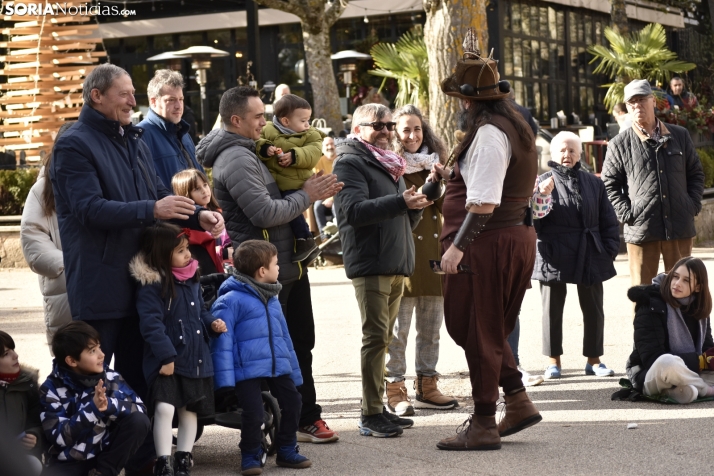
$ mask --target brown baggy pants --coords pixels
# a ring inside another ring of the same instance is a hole
[[[476,415],[495,415],[500,385],[506,393],[522,387],[521,374],[518,370],[511,349],[505,338],[513,331],[525,293],[529,287],[535,259],[536,234],[532,227],[521,225],[483,232],[467,249],[461,262],[469,266],[474,274],[446,275],[444,286],[446,327],[453,340],[464,349],[469,369]],[[444,253],[451,245],[452,240],[445,240],[442,245]]]

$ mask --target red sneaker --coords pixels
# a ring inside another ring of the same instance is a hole
[[[329,428],[324,420],[318,420],[312,424],[304,426],[299,428],[297,434],[297,442],[320,443],[326,443],[336,441],[339,439],[338,433],[329,429]]]

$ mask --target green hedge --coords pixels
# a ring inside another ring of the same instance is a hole
[[[714,148],[711,147],[703,148],[696,149],[703,166],[705,177],[705,188],[714,187]]]
[[[0,215],[21,215],[24,207],[25,201],[29,193],[32,186],[35,182],[39,173],[39,169],[34,168],[32,169],[0,170]]]

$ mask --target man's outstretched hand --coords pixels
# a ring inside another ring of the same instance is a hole
[[[307,193],[311,203],[313,203],[318,200],[323,200],[336,194],[343,188],[344,183],[340,182],[337,182],[337,176],[334,174],[324,174],[322,170],[305,181],[302,190]]]
[[[424,194],[416,192],[415,186],[411,187],[403,192],[403,197],[409,209],[422,209],[434,203],[428,200]]]
[[[174,195],[170,195],[160,200],[156,201],[154,207],[154,219],[167,220],[176,219],[185,220],[195,213],[194,201],[186,197]]]

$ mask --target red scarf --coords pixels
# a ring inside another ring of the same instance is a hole
[[[15,381],[20,375],[20,371],[17,372],[13,374],[0,373],[0,381],[6,382],[9,384]]]
[[[400,177],[404,175],[406,167],[406,160],[394,152],[392,151],[381,149],[365,141],[360,137],[354,134],[351,134],[346,138],[351,139],[356,139],[366,146],[372,154],[390,174],[396,183]]]
[[[184,229],[185,234],[188,238],[190,245],[198,245],[206,249],[217,270],[219,273],[223,272],[223,264],[222,257],[218,256],[216,249],[216,240],[209,232],[196,230]]]

